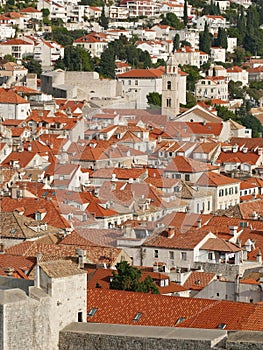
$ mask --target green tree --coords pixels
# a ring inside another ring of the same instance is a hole
[[[200,76],[199,68],[195,66],[187,65],[185,65],[181,67],[182,71],[186,72],[188,74],[187,76],[186,87],[188,91],[190,91],[194,92],[195,90],[195,85],[200,78],[201,80],[201,74]]]
[[[105,14],[105,10],[104,6],[103,6],[101,15],[99,20],[99,24],[105,29],[103,30],[107,30],[108,28],[109,23],[109,19],[107,18]]]
[[[162,104],[162,95],[157,92],[151,92],[146,96],[147,98],[147,102],[151,110],[152,109],[160,109],[160,108]]]
[[[185,0],[184,3],[184,10],[183,21],[185,26],[187,26],[188,22],[188,7],[187,0]]]
[[[261,135],[263,131],[262,125],[258,119],[250,113],[246,113],[248,114],[241,116],[240,121],[241,124],[246,127],[252,129],[252,136],[253,138],[257,137],[261,137]]]
[[[175,51],[179,49],[180,45],[180,38],[179,34],[177,34],[174,36],[173,43],[173,48],[172,52],[174,53]]]
[[[42,68],[40,63],[36,60],[31,57],[27,57],[29,58],[24,59],[22,63],[27,68],[29,73],[36,73],[39,78],[42,72]]]
[[[197,104],[196,98],[195,98],[194,94],[188,91],[186,93],[186,105],[183,107],[190,108],[191,108]]]
[[[217,45],[220,47],[227,49],[227,34],[224,28],[219,27],[218,32]]]
[[[246,31],[246,19],[244,14],[244,10],[243,6],[241,6],[240,13],[238,16],[237,21],[237,30],[239,34],[238,41],[239,46],[243,41]]]
[[[161,24],[170,26],[178,30],[183,29],[184,27],[184,23],[182,23],[178,17],[173,13],[167,13],[165,17],[162,18]]]
[[[224,106],[216,105],[217,115],[225,121],[231,119],[235,121],[238,121],[238,118],[236,114],[231,111],[226,107]]]
[[[230,80],[228,84],[228,88],[229,96],[231,99],[244,99],[245,97],[245,91],[242,87],[242,83],[240,82],[235,82],[232,80]]]
[[[100,63],[98,69],[99,72],[103,77],[108,78],[115,78],[115,58],[114,53],[110,48],[106,48],[103,52],[101,56]]]
[[[154,283],[151,278],[146,277],[144,281],[140,281],[141,277],[141,271],[135,267],[131,266],[127,261],[123,261],[116,264],[117,272],[113,271],[113,277],[110,283],[110,289],[138,292],[152,293],[157,294],[159,293],[158,289]]]
[[[241,65],[245,60],[245,49],[239,46],[237,46],[234,50],[233,61],[234,65]]]
[[[16,61],[15,57],[9,54],[7,54],[4,56],[4,60],[7,62],[16,62]]]
[[[210,52],[212,40],[212,36],[209,31],[208,23],[206,21],[205,24],[204,31],[199,33],[199,46],[200,50],[205,52],[209,54]]]
[[[66,69],[70,71],[91,71],[94,69],[91,57],[89,52],[84,49],[80,47],[77,47],[69,46],[65,48],[64,55],[63,63]],[[58,64],[62,64],[59,61]]]

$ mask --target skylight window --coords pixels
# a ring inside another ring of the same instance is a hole
[[[137,322],[139,321],[142,316],[142,313],[138,312],[135,316],[133,320]]]
[[[96,308],[91,308],[87,314],[87,316],[91,317],[94,316],[98,309]]]
[[[222,330],[226,328],[226,324],[224,323],[220,323],[219,325],[218,323],[217,329],[222,329]]]
[[[185,320],[185,317],[182,317],[178,318],[178,319],[175,324],[176,325],[177,325]]]
[[[16,228],[15,230],[14,228],[10,230],[11,235],[12,234],[15,234],[16,232]]]

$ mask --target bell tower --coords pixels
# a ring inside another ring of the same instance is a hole
[[[162,77],[162,114],[168,116],[172,118],[176,117],[179,113],[179,78],[178,67],[174,55],[170,54],[166,63],[165,72]]]

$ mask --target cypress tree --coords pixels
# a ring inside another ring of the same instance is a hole
[[[205,52],[209,54],[210,53],[211,45],[211,36],[209,32],[209,29],[208,24],[206,21],[205,24],[204,31],[200,33],[200,37],[199,35],[200,41],[199,46],[200,50]]]
[[[172,52],[174,53],[175,51],[179,49],[180,45],[180,39],[179,34],[177,34],[174,36],[173,43],[173,48]]]

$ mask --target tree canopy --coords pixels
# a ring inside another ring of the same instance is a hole
[[[159,291],[157,287],[154,283],[150,276],[148,276],[141,282],[141,276],[142,274],[140,270],[135,267],[131,266],[127,261],[122,261],[116,265],[117,272],[113,271],[113,278],[110,284],[110,289],[138,292],[150,293],[155,294],[159,294]]]
[[[27,57],[29,58],[24,59],[22,63],[27,68],[29,73],[33,73],[37,74],[38,78],[39,78],[42,72],[42,68],[40,63],[32,57]]]
[[[167,13],[165,17],[164,15],[162,18],[161,24],[170,26],[178,30],[183,29],[185,26],[183,22],[181,22],[179,18],[173,13]]]
[[[77,47],[69,46],[65,48],[64,54],[64,58],[57,61],[55,65],[55,69],[59,68],[64,69],[66,69],[70,71],[93,71],[94,68],[92,60],[89,52],[84,49],[80,47]]]

